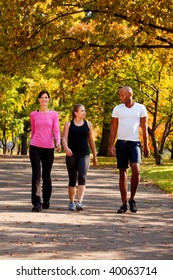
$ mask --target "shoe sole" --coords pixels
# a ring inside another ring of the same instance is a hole
[[[127,205],[125,204],[124,204],[118,209],[117,213],[120,214],[124,214],[128,209]]]
[[[50,207],[50,205],[46,205],[45,207],[43,204],[42,209],[49,209]]]
[[[121,211],[118,210],[117,212],[118,214],[122,214],[126,213],[127,210]]]
[[[38,208],[34,208],[33,207],[32,212],[40,212],[42,210]]]
[[[83,209],[83,207],[76,207],[77,212],[78,211],[82,211]]]
[[[133,213],[136,213],[137,212],[137,208],[136,210],[132,209],[129,210]]]

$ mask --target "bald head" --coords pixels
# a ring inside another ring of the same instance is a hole
[[[125,86],[124,85],[121,89],[120,87],[119,94],[124,93],[122,94],[127,94],[129,96],[133,96],[133,92],[131,87]]]
[[[127,107],[131,107],[134,103],[132,99],[133,95],[133,91],[132,91],[131,87],[125,86],[121,88],[120,88],[119,92],[119,96],[122,103],[124,103]]]

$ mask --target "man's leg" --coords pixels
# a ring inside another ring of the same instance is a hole
[[[140,164],[136,163],[132,163],[131,166],[132,173],[131,180],[131,195],[129,200],[131,201],[134,200],[135,195],[140,181]]]
[[[136,193],[140,180],[140,172],[141,154],[141,143],[138,141],[136,142],[131,143],[130,150],[130,159],[132,175],[131,178],[131,193],[129,201],[130,209],[131,212],[136,212],[137,210],[136,203],[134,199]]]
[[[122,201],[123,205],[127,204],[127,195],[128,185],[127,181],[128,173],[128,169],[120,169],[119,172],[119,185],[121,196]]]

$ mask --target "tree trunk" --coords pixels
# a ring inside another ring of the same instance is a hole
[[[156,139],[155,135],[153,131],[149,129],[150,130],[148,130],[151,137],[154,150],[154,156],[156,165],[160,165],[164,163],[163,162],[162,154],[159,150],[158,143],[156,140]]]
[[[29,120],[26,120],[24,123],[24,131],[22,135],[21,136],[21,155],[27,155],[27,140],[28,134],[30,131],[30,124]]]
[[[2,145],[3,147],[3,154],[5,155],[7,151],[7,142],[6,135],[6,131],[4,128],[3,133]]]
[[[162,165],[163,163],[163,159],[161,154],[159,152],[156,156],[155,161],[156,165]]]
[[[25,134],[22,134],[21,139],[21,155],[27,155],[27,133],[23,133]]]
[[[5,155],[7,151],[7,149],[6,144],[3,148],[3,154]]]
[[[101,142],[100,147],[98,152],[98,156],[108,156],[108,151],[109,137],[110,129],[106,128],[103,127],[102,134]]]
[[[173,142],[171,142],[171,158],[169,159],[173,160]]]

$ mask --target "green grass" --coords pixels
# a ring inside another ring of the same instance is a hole
[[[98,157],[98,166],[104,167],[108,166],[112,167],[110,166],[115,166],[116,162],[114,157]]]
[[[164,160],[164,161],[163,165],[157,166],[159,165],[156,165],[153,158],[148,158],[150,159],[143,159],[143,163],[141,165],[141,178],[147,180],[147,181],[152,183],[158,185],[160,189],[161,189],[168,193],[173,194],[173,161],[169,160]]]
[[[173,161],[169,160],[164,160],[164,164],[159,166],[155,164],[155,160],[152,158],[144,158],[142,163],[141,166],[141,181],[146,181],[149,183],[157,185],[158,187],[167,193],[173,194]],[[112,167],[116,165],[116,161],[115,158],[109,157],[98,157],[98,166],[102,166],[104,167],[109,166],[113,166]]]

